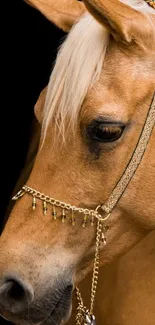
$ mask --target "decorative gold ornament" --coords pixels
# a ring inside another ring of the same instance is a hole
[[[36,200],[35,196],[33,196],[32,203],[32,210],[35,210],[36,208]]]
[[[70,220],[73,227],[74,225],[75,227],[75,221],[76,221],[73,209],[72,211]]]

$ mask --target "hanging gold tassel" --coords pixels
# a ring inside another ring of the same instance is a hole
[[[47,213],[47,204],[45,200],[43,203],[43,214],[46,215]]]
[[[32,210],[34,211],[36,208],[36,200],[35,195],[32,200]]]
[[[61,214],[62,223],[64,223],[66,218],[65,209],[62,209],[62,216]]]
[[[102,235],[101,239],[105,246],[107,244],[107,240],[104,233],[102,233]]]
[[[71,221],[72,226],[75,226],[75,220],[76,222],[75,218],[73,210],[72,209],[72,213],[70,221]]]
[[[107,243],[106,234],[109,230],[109,226],[105,225],[107,226],[103,226],[102,235],[101,234],[101,239],[105,246]]]
[[[85,228],[87,223],[88,217],[88,215],[84,215],[84,217],[82,227]]]
[[[57,218],[57,213],[55,207],[56,206],[53,206],[52,213],[53,219],[56,220]]]
[[[93,215],[91,218],[91,226],[94,226],[95,221],[95,217]]]

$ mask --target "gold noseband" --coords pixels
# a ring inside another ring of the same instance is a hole
[[[79,214],[84,214],[84,218],[89,217],[91,218],[91,223],[93,224],[95,218],[103,222],[108,218],[118,202],[125,191],[127,187],[134,175],[142,159],[148,143],[154,126],[155,120],[155,94],[154,94],[152,102],[141,134],[138,141],[137,145],[123,174],[107,200],[103,205],[99,205],[95,210],[73,206],[64,202],[57,200],[42,193],[26,185],[24,185],[20,191],[13,197],[13,200],[16,200],[23,196],[26,193],[33,197],[32,202],[32,209],[35,210],[36,208],[36,199],[43,201],[43,212],[45,216],[47,213],[47,203],[53,206],[52,214],[55,220],[57,217],[57,213],[54,207],[58,207],[62,209],[61,218],[62,216],[62,222],[64,222],[66,218],[66,211],[70,210],[72,212],[72,216],[71,221],[73,221],[72,225],[75,225],[75,220],[73,216],[76,212],[81,213]],[[103,212],[107,214],[106,216],[101,215]]]

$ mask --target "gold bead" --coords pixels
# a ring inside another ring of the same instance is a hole
[[[43,203],[43,214],[46,215],[47,213],[47,204],[45,200]]]
[[[85,228],[87,223],[88,217],[88,215],[84,215],[83,224],[82,222],[82,227]]]
[[[102,233],[101,240],[104,244],[105,246],[107,243],[107,241],[104,233]]]
[[[57,213],[55,207],[56,206],[53,206],[52,213],[53,219],[56,220],[57,218]]]
[[[74,216],[74,212],[72,211],[71,219],[70,220],[72,224],[72,226],[75,226],[75,222],[76,220]]]
[[[93,215],[91,218],[91,226],[93,226],[95,222],[95,217]]]
[[[62,223],[64,223],[66,218],[65,209],[62,209],[62,216],[61,214]]]
[[[36,200],[35,195],[32,200],[32,210],[34,211],[36,208]]]

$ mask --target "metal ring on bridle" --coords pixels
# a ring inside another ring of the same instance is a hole
[[[104,217],[103,218],[101,214],[98,214],[98,210],[103,208],[102,207],[101,205],[98,205],[96,209],[95,208],[95,213],[96,213],[95,217],[102,222],[106,221],[109,217],[110,217],[111,213],[109,213]]]

